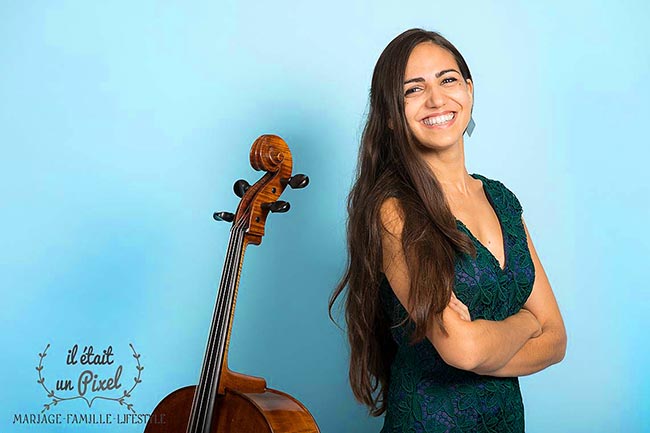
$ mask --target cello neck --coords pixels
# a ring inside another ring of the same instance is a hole
[[[214,407],[219,387],[219,382],[224,364],[235,305],[240,272],[245,248],[245,229],[242,224],[235,224],[232,228],[217,298],[209,334],[206,351],[199,380],[194,397],[188,425],[187,433],[210,433]]]

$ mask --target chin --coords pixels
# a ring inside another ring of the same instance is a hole
[[[462,142],[462,135],[460,136],[440,137],[439,139],[433,140],[430,138],[424,139],[416,137],[418,139],[418,143],[419,147],[423,150],[444,150],[452,147]]]

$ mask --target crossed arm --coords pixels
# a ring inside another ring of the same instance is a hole
[[[566,351],[566,333],[560,312],[549,282],[524,222],[529,248],[535,269],[535,280],[532,292],[521,311],[501,321],[477,320],[471,321],[467,307],[453,295],[442,316],[448,335],[444,334],[433,320],[427,336],[443,359],[450,365],[479,374],[504,377],[529,375],[561,361]],[[398,203],[393,199],[386,201],[381,209],[381,218],[384,229],[382,237],[383,263],[384,272],[398,298],[408,311],[408,294],[410,283],[405,259],[401,246],[401,231],[403,224]]]
[[[492,361],[499,357],[498,362],[489,362],[474,366],[471,370],[479,374],[505,377],[529,375],[561,361],[565,355],[567,340],[564,324],[557,303],[542,265],[534,247],[529,233],[524,223],[529,248],[535,268],[535,280],[532,292],[520,313],[528,312],[532,313],[539,323],[541,328],[537,335],[533,335],[511,356],[504,356],[492,355]],[[452,299],[452,309],[462,319],[467,321],[469,317],[466,306],[456,299]],[[492,326],[498,322],[491,322],[488,327]],[[496,337],[496,339],[501,339],[503,335]]]

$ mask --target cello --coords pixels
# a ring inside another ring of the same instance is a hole
[[[238,180],[234,186],[235,193],[241,198],[235,214],[227,212],[217,212],[213,214],[214,220],[232,222],[230,238],[200,376],[198,384],[177,389],[163,399],[151,414],[150,420],[159,419],[165,422],[147,424],[144,433],[319,433],[319,429],[313,417],[302,403],[288,394],[266,387],[265,379],[233,372],[228,368],[227,355],[239,281],[245,250],[248,244],[259,245],[264,234],[265,224],[269,212],[282,213],[290,210],[289,202],[277,200],[287,186],[295,189],[304,188],[309,182],[308,177],[302,174],[292,175],[292,157],[286,142],[276,135],[261,135],[253,144],[250,153],[250,163],[255,170],[267,172],[252,186],[244,180]]]

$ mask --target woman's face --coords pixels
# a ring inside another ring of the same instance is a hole
[[[454,57],[449,51],[431,42],[425,42],[416,46],[411,53],[406,66],[404,80],[404,101],[405,117],[410,130],[426,149],[441,150],[459,143],[470,120],[473,98],[473,85],[471,80],[464,81]]]

